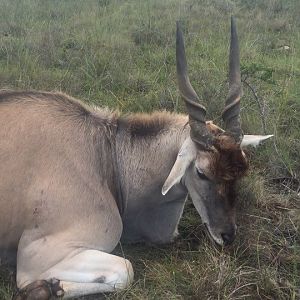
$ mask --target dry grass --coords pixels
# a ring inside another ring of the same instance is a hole
[[[300,2],[296,0],[207,0],[125,1],[111,0],[83,1],[33,0],[11,1],[0,0],[0,76],[1,88],[62,90],[93,104],[105,105],[127,111],[150,111],[163,108],[178,111],[184,109],[176,90],[174,42],[175,20],[180,19],[184,27],[191,80],[208,108],[209,115],[215,117],[223,109],[219,102],[224,100],[227,90],[226,84],[229,20],[231,14],[236,15],[241,43],[241,59],[245,94],[243,98],[243,126],[245,133],[275,133],[275,138],[257,151],[250,151],[251,167],[249,176],[241,183],[239,196],[238,219],[239,228],[236,242],[229,249],[220,249],[213,245],[205,233],[199,217],[189,202],[180,225],[180,236],[174,244],[161,247],[139,245],[118,247],[114,252],[130,259],[135,269],[136,279],[132,287],[125,291],[101,296],[105,299],[300,299],[300,131],[300,47],[299,20]],[[0,274],[0,299],[9,299],[14,289],[14,275],[3,267]]]

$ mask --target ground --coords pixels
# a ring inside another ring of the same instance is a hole
[[[141,111],[146,112],[161,109],[180,112],[185,110],[176,86],[175,63],[175,21],[180,19],[184,31],[191,82],[208,110],[209,117],[220,123],[220,116],[227,91],[227,62],[230,16],[236,15],[241,49],[241,61],[244,96],[242,100],[243,131],[248,134],[275,134],[274,138],[256,150],[249,149],[251,167],[247,178],[240,183],[238,207],[238,234],[235,243],[227,249],[220,249],[211,243],[193,206],[188,202],[179,230],[180,236],[174,244],[161,247],[138,245],[131,246],[119,245],[115,252],[132,260],[136,275],[133,286],[122,292],[101,296],[111,299],[300,299],[300,80],[300,2],[296,0],[134,0],[127,1],[115,0],[82,1],[52,0],[28,0],[12,1],[0,0],[0,88],[61,90],[94,105],[105,106],[127,112]],[[0,299],[9,299],[15,288],[13,272],[2,265],[0,279]]]

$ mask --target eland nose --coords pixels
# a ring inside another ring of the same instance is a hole
[[[233,230],[232,232],[226,233],[222,233],[221,236],[223,240],[224,244],[224,246],[228,246],[228,245],[232,244],[233,240],[234,242],[235,237],[235,233]]]

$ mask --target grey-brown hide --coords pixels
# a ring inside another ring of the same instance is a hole
[[[189,135],[189,129],[187,125],[187,117],[183,115],[179,115],[163,112],[150,115],[141,114],[124,118],[120,118],[119,122],[116,147],[117,147],[118,159],[117,163],[119,168],[123,202],[125,209],[123,215],[123,240],[133,242],[144,241],[154,243],[166,243],[171,241],[177,233],[177,225],[181,217],[187,193],[186,188],[182,185],[178,185],[166,196],[162,196],[161,189],[175,161],[180,148],[184,141]]]
[[[32,231],[31,238],[36,239],[40,238],[47,242],[47,237],[67,230],[67,236],[79,236],[78,240],[74,239],[74,247],[87,244],[90,248],[101,247],[109,251],[114,248],[121,233],[122,223],[115,199],[117,195],[113,155],[115,148],[114,144],[116,132],[116,115],[104,110],[95,112],[88,109],[76,100],[59,93],[29,92],[21,92],[1,91],[0,96],[0,157],[1,161],[0,200],[1,213],[0,246],[16,248],[23,233],[27,230]],[[85,232],[98,238],[93,240]],[[26,239],[25,244],[31,242]]]
[[[94,110],[86,107],[75,99],[60,93],[1,91],[0,96],[0,137],[1,141],[0,156],[1,161],[0,200],[1,214],[0,223],[0,248],[13,249],[32,246],[35,254],[57,252],[53,259],[47,255],[47,262],[38,262],[40,272],[61,259],[74,248],[83,247],[110,252],[117,244],[123,231],[124,239],[132,241],[145,240],[151,242],[170,242],[174,236],[182,211],[187,192],[184,186],[175,187],[167,197],[161,194],[161,188],[170,171],[182,144],[189,134],[186,116],[167,113],[157,113],[151,116],[141,115],[120,117],[115,113],[98,109]],[[33,267],[29,273],[35,272]]]

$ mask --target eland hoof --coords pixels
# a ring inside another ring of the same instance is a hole
[[[13,298],[13,300],[47,300],[55,298],[59,298],[63,297],[64,293],[63,289],[59,286],[60,281],[56,279],[52,279],[48,281],[44,280],[39,280],[32,283],[28,285],[24,288],[18,291]]]

